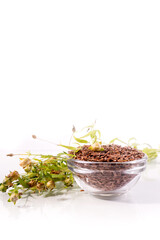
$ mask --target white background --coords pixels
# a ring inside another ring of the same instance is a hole
[[[147,142],[153,144],[156,148],[160,143],[159,134],[160,118],[159,111],[160,103],[159,99],[160,61],[160,2],[154,0],[114,1],[91,1],[87,0],[76,1],[42,1],[38,0],[18,1],[0,1],[0,150],[1,154],[0,161],[0,166],[3,173],[18,165],[17,159],[9,160],[3,154],[10,152],[25,152],[29,150],[33,152],[55,152],[55,146],[35,141],[31,138],[31,134],[59,143],[68,143],[73,123],[79,129],[97,120],[97,127],[101,130],[104,141],[108,142],[111,138],[118,137],[124,140],[134,136],[141,142]],[[31,230],[35,229],[34,236],[43,236],[46,230],[46,236],[54,238],[74,238],[82,236],[87,238],[95,236],[100,236],[112,239],[112,234],[121,238],[137,236],[149,236],[155,233],[156,225],[160,211],[159,196],[155,196],[153,202],[140,204],[137,199],[138,193],[135,189],[135,204],[113,202],[103,202],[86,195],[71,199],[67,202],[51,200],[47,209],[48,202],[38,201],[38,208],[33,207],[29,210],[8,205],[4,196],[0,205],[0,219],[5,227],[10,222],[11,231],[8,236],[20,229],[27,233],[29,221],[32,223]],[[150,183],[144,187],[149,191],[154,187]]]

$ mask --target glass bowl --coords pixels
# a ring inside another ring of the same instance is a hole
[[[141,173],[145,170],[148,157],[147,157],[146,153],[143,158],[131,161],[121,162],[104,162],[84,161],[76,159],[70,159],[66,162],[68,162],[68,168],[73,172],[75,180],[80,187],[84,190],[94,195],[105,197],[111,197],[120,195],[125,193],[134,186],[139,179],[141,175]]]

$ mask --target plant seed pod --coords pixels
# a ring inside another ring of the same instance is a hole
[[[51,170],[51,174],[60,174],[60,171]]]
[[[76,131],[76,129],[74,125],[73,124],[72,131],[74,134]]]
[[[34,180],[29,181],[28,183],[30,187],[33,187],[38,183]]]
[[[17,180],[19,177],[19,173],[16,171],[12,171],[14,172],[10,172],[10,174],[6,177],[8,178],[12,181]]]
[[[13,185],[13,184],[9,178],[7,177],[6,176],[3,182],[4,185],[8,187],[12,187]]]
[[[5,192],[6,192],[7,188],[4,184],[1,184],[0,187],[0,191]]]
[[[29,165],[28,165],[24,168],[25,172],[29,173],[27,172],[30,172],[32,167]]]
[[[47,188],[52,190],[55,186],[55,184],[53,180],[51,180],[47,182],[46,186]]]
[[[71,186],[72,184],[72,180],[70,178],[66,178],[64,181],[65,185],[67,186]]]
[[[29,158],[25,158],[21,160],[20,161],[20,166],[24,168],[29,165],[31,164],[31,160]]]
[[[46,189],[45,188],[45,187],[44,183],[38,182],[36,186],[39,191]]]
[[[21,196],[17,193],[12,193],[10,197],[10,201],[14,203],[14,205],[19,198]]]

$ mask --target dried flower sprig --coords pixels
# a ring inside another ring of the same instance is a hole
[[[67,161],[66,157],[57,156],[49,155],[31,155],[24,158],[20,158],[20,166],[24,169],[25,173],[20,174],[16,171],[10,172],[10,174],[6,176],[4,180],[0,185],[0,190],[3,192],[8,192],[10,197],[8,201],[11,202],[16,203],[18,199],[22,197],[24,193],[29,192],[41,194],[48,191],[54,191],[60,183],[63,185],[63,189],[73,186],[74,181],[73,176],[71,172],[67,166]]]
[[[101,146],[101,139],[100,141],[101,134],[99,130],[94,130],[95,123],[82,129],[81,132],[83,132],[83,136],[77,137],[78,133],[73,125],[72,131],[72,135],[70,141],[74,138],[74,144],[79,146],[73,146],[53,143],[47,140],[42,139],[37,137],[36,135],[32,135],[32,138],[47,142],[67,149],[68,150],[72,150],[73,154],[64,151],[55,156],[51,155],[32,154],[29,152],[26,154],[7,154],[11,157],[16,155],[20,155],[20,166],[24,169],[25,173],[20,174],[16,171],[11,172],[8,176],[7,175],[1,184],[0,182],[0,191],[4,192],[8,192],[10,197],[8,201],[15,204],[24,194],[29,192],[42,194],[47,191],[53,191],[59,188],[59,183],[63,185],[62,189],[73,186],[74,181],[72,173],[67,166],[67,162],[68,158],[73,158],[75,153],[80,150],[81,146],[85,144],[92,144],[90,148],[94,151],[102,151],[103,149]],[[86,132],[84,135],[84,130]]]

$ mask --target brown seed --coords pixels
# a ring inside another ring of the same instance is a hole
[[[36,135],[32,135],[32,138],[36,139],[37,138]]]

